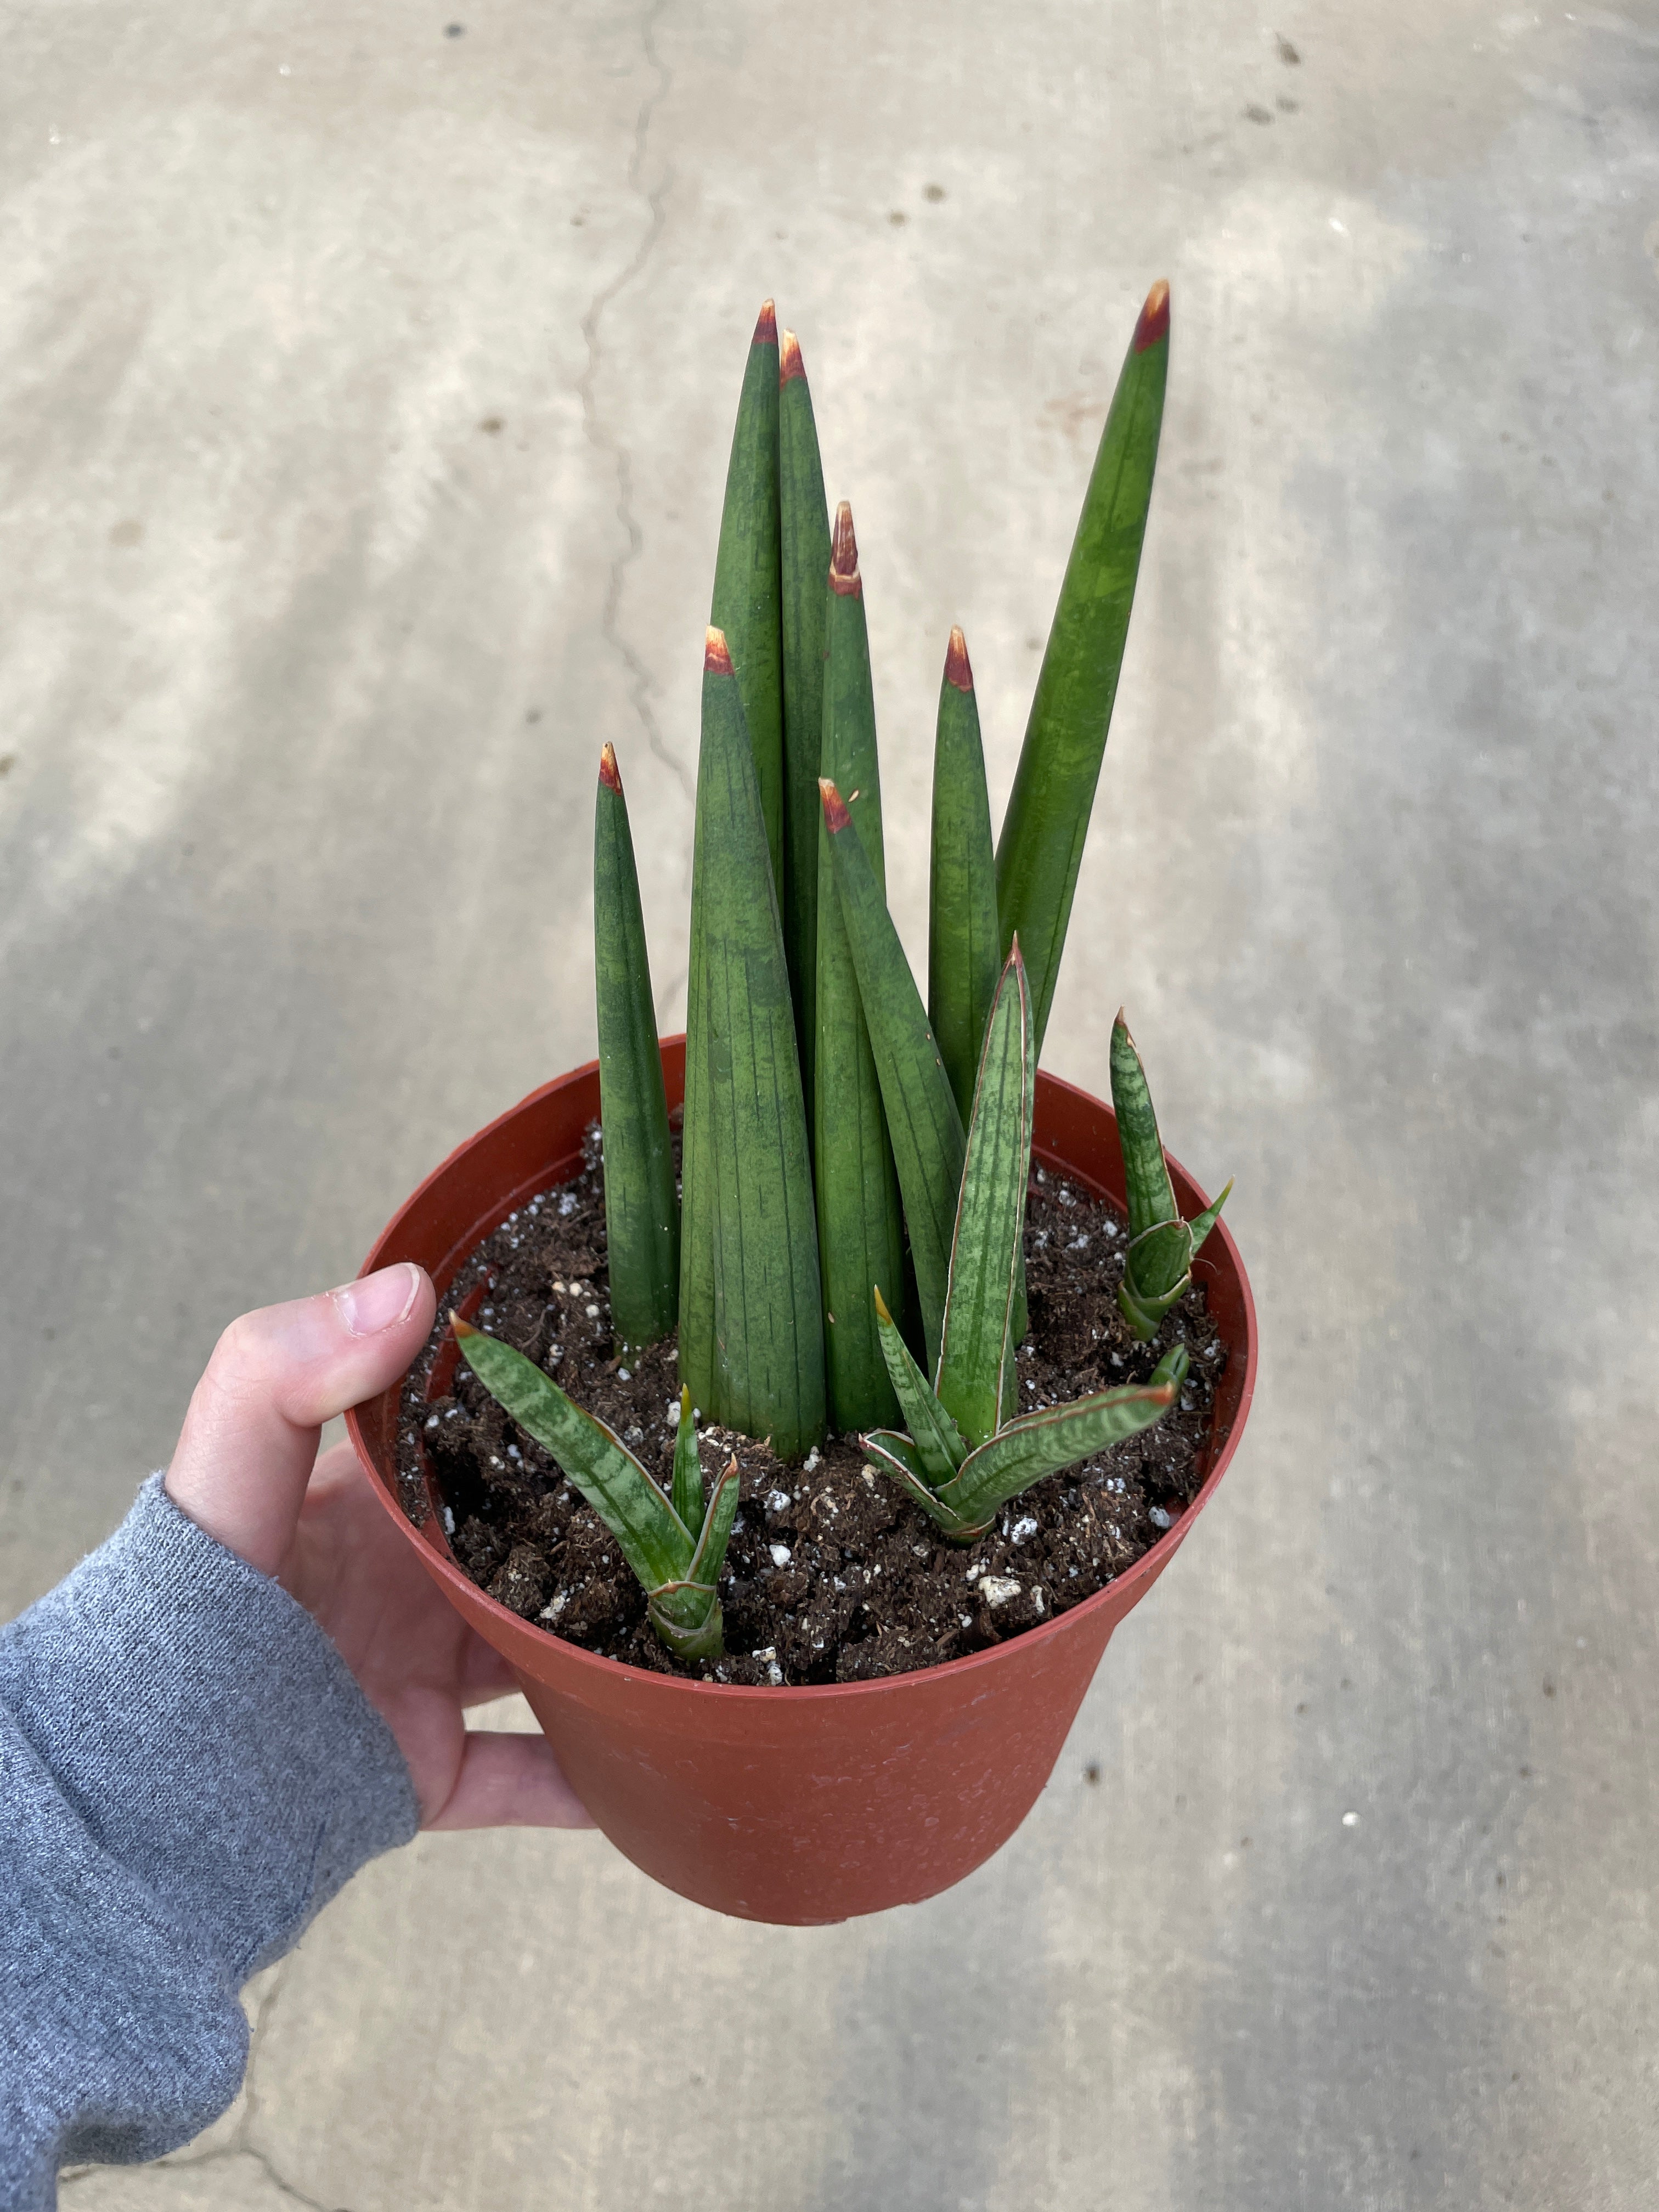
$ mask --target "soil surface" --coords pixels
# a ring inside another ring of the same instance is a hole
[[[679,1407],[673,1338],[623,1366],[611,1336],[602,1181],[595,1132],[579,1180],[536,1196],[474,1250],[449,1287],[434,1333],[406,1380],[398,1450],[404,1506],[416,1522],[428,1515],[425,1472],[429,1464],[455,1556],[475,1583],[515,1612],[592,1651],[642,1668],[733,1683],[774,1685],[861,1680],[936,1664],[1006,1640],[1077,1604],[1124,1571],[1173,1523],[1200,1489],[1214,1389],[1227,1358],[1198,1287],[1189,1291],[1149,1346],[1136,1343],[1114,1302],[1126,1238],[1123,1217],[1087,1191],[1039,1167],[1030,1183],[1026,1249],[1031,1329],[1018,1354],[1022,1411],[1147,1377],[1170,1343],[1182,1338],[1194,1356],[1179,1403],[1156,1427],[1023,1492],[975,1546],[951,1547],[890,1481],[867,1468],[855,1437],[833,1437],[803,1462],[781,1462],[764,1444],[710,1424],[699,1435],[706,1482],[736,1453],[741,1474],[740,1503],[720,1584],[726,1651],[719,1662],[679,1662],[648,1627],[645,1598],[608,1530],[543,1449],[514,1425],[455,1355],[446,1318],[452,1307],[543,1364],[570,1395],[609,1424],[666,1489]]]

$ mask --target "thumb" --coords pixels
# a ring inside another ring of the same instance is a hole
[[[165,1486],[171,1498],[201,1527],[263,1572],[275,1574],[287,1554],[317,1450],[321,1423],[383,1390],[408,1368],[430,1329],[436,1303],[432,1286],[422,1268],[404,1261],[328,1292],[245,1314],[225,1330],[192,1396]]]

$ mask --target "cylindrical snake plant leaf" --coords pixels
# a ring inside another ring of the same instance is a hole
[[[718,547],[710,623],[725,635],[738,677],[758,783],[769,858],[781,905],[784,898],[781,591],[780,556],[779,466],[779,344],[774,304],[769,299],[760,311],[745,369],[731,452]]]
[[[955,1228],[937,1395],[971,1446],[983,1445],[996,1432],[1009,1387],[1014,1344],[1012,1331],[1031,1151],[1036,1062],[1030,996],[1018,939],[1003,969],[990,1013],[972,1109]]]
[[[643,1347],[667,1335],[676,1324],[679,1271],[679,1206],[636,869],[623,793],[613,748],[603,748],[596,806],[594,863],[595,973],[609,1277],[614,1328],[623,1347]]]
[[[709,629],[705,663],[693,920],[702,936],[703,1037],[687,1042],[706,1054],[707,1083],[702,1096],[712,1165],[714,1340],[711,1382],[705,1395],[683,1373],[706,1412],[791,1459],[813,1447],[823,1436],[825,1411],[823,1328],[814,1200],[792,1003],[759,793],[733,666],[720,632]]]
[[[671,1486],[671,1502],[682,1522],[691,1530],[701,1527],[704,1516],[704,1495],[694,1412],[689,1390],[682,1386]]]
[[[962,629],[951,629],[939,704],[933,781],[928,965],[928,1015],[964,1125],[970,1113],[985,1030],[1003,957],[997,914],[994,854],[980,724],[971,669]]]
[[[1122,660],[1150,501],[1164,406],[1169,351],[1169,287],[1160,281],[1147,295],[1109,414],[1055,611],[997,852],[997,904],[1004,949],[1018,932],[1030,977],[1037,1045],[1044,1037]]]
[[[702,769],[700,762],[695,817],[687,989],[687,1018],[682,1118],[680,1285],[677,1354],[680,1379],[698,1405],[712,1404],[714,1353],[714,1194],[711,1122],[708,1099],[708,1068],[704,949],[707,934],[708,875],[704,862]]]
[[[1121,1009],[1112,1031],[1110,1058],[1111,1088],[1124,1169],[1130,1230],[1124,1275],[1117,1293],[1120,1308],[1141,1340],[1151,1340],[1162,1319],[1189,1287],[1192,1256],[1212,1229],[1232,1187],[1231,1181],[1213,1205],[1191,1224],[1181,1220],[1143,1066]]]
[[[462,1355],[478,1379],[514,1421],[554,1456],[567,1476],[613,1534],[629,1567],[647,1592],[686,1580],[695,1551],[694,1536],[636,1459],[606,1425],[571,1400],[540,1368],[517,1350],[452,1315],[450,1322]]]
[[[908,1232],[929,1370],[936,1370],[948,1287],[950,1255],[965,1147],[960,1116],[909,966],[858,830],[833,781],[825,778],[820,788],[838,898],[876,1064]]]
[[[830,538],[821,463],[811,400],[798,340],[787,329],[781,333],[779,414],[784,795],[784,862],[781,907],[786,952],[795,1007],[810,1133],[812,1126],[816,1042],[816,949],[820,822],[818,795],[824,684],[825,577],[830,560]]]
[[[847,1434],[891,1423],[897,1410],[869,1295],[873,1284],[892,1285],[902,1319],[903,1243],[900,1196],[878,1073],[834,875],[834,860],[821,807],[816,807],[820,878],[817,909],[814,1109],[814,1164],[825,1325],[825,1358],[831,1425]],[[873,699],[861,582],[851,509],[844,501],[838,509],[828,577],[822,730],[823,774],[856,796],[850,806],[854,828],[878,887],[885,880]]]

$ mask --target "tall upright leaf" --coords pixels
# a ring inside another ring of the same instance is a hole
[[[712,1404],[714,1382],[714,1185],[709,1104],[705,943],[708,933],[708,876],[704,863],[702,764],[701,752],[695,814],[687,992],[687,1019],[682,1117],[680,1283],[677,1352],[680,1380],[700,1407]]]
[[[705,660],[694,905],[702,937],[703,1034],[687,1044],[706,1055],[707,1081],[702,1098],[713,1191],[713,1381],[700,1403],[722,1422],[757,1437],[769,1437],[781,1457],[803,1453],[823,1437],[825,1411],[823,1331],[813,1195],[792,1004],[760,798],[738,687],[724,637],[710,628]]]
[[[679,1275],[679,1206],[635,862],[623,792],[613,747],[607,744],[602,751],[595,819],[594,878],[595,971],[609,1275],[614,1327],[623,1345],[637,1348],[660,1340],[675,1327]]]
[[[1012,1333],[1030,1158],[1035,1091],[1035,1056],[1029,994],[1019,945],[1015,940],[993,1003],[967,1138],[937,1386],[938,1396],[971,1445],[981,1445],[995,1433],[1009,1391],[1015,1340]]]
[[[1046,1030],[1123,656],[1152,490],[1167,378],[1170,316],[1168,284],[1159,281],[1147,295],[1109,413],[1051,628],[997,853],[997,906],[1005,952],[1018,931],[1030,973],[1038,1049]]]
[[[936,1368],[947,1296],[950,1256],[965,1147],[960,1115],[906,957],[859,831],[833,781],[825,778],[820,787],[837,893],[876,1065],[909,1236],[929,1369]]]
[[[769,299],[760,311],[745,370],[728,466],[709,623],[725,635],[738,677],[757,772],[774,880],[781,900],[784,882],[781,598],[779,531],[779,349],[774,303]]]
[[[818,793],[824,684],[825,577],[830,560],[830,536],[813,409],[798,339],[787,329],[781,339],[779,413],[784,816],[784,866],[781,895],[785,946],[795,1009],[810,1131],[812,1127],[816,1042],[816,950],[820,823]]]
[[[981,730],[971,669],[963,631],[952,628],[940,689],[933,781],[928,979],[928,1014],[964,1125],[970,1113],[986,1026],[1003,957],[997,914],[994,855]]]
[[[900,1195],[876,1065],[834,876],[830,838],[819,808],[815,1068],[813,1098],[814,1159],[825,1322],[826,1364],[832,1425],[842,1433],[886,1425],[896,1417],[896,1404],[876,1322],[871,1285],[883,1285],[902,1321],[903,1245]],[[826,599],[822,754],[824,775],[849,793],[854,830],[878,888],[885,879],[875,720],[861,579],[850,506],[842,501],[837,511]]]

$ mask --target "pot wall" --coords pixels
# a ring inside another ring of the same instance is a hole
[[[398,1386],[347,1416],[351,1439],[380,1499],[453,1604],[510,1662],[569,1779],[614,1845],[664,1885],[723,1912],[775,1923],[816,1925],[921,1899],[958,1882],[1012,1835],[1046,1784],[1112,1631],[1166,1567],[1229,1463],[1248,1413],[1257,1358],[1254,1310],[1243,1267],[1224,1220],[1194,1264],[1230,1353],[1217,1395],[1209,1466],[1198,1498],[1167,1534],[1124,1575],[1078,1607],[1000,1646],[946,1665],[865,1684],[767,1689],[707,1684],[637,1670],[582,1650],[489,1600],[453,1558],[436,1507],[417,1529],[399,1506],[395,1470]],[[400,1208],[364,1262],[364,1272],[408,1258],[427,1267],[441,1295],[471,1249],[532,1194],[579,1173],[582,1132],[599,1110],[596,1062],[541,1088],[459,1148]],[[1122,1173],[1112,1110],[1102,1102],[1039,1071],[1034,1147],[1040,1163],[1123,1203]],[[683,1093],[684,1039],[662,1045],[671,1106]],[[1184,1214],[1202,1210],[1206,1196],[1173,1159],[1169,1164]]]

